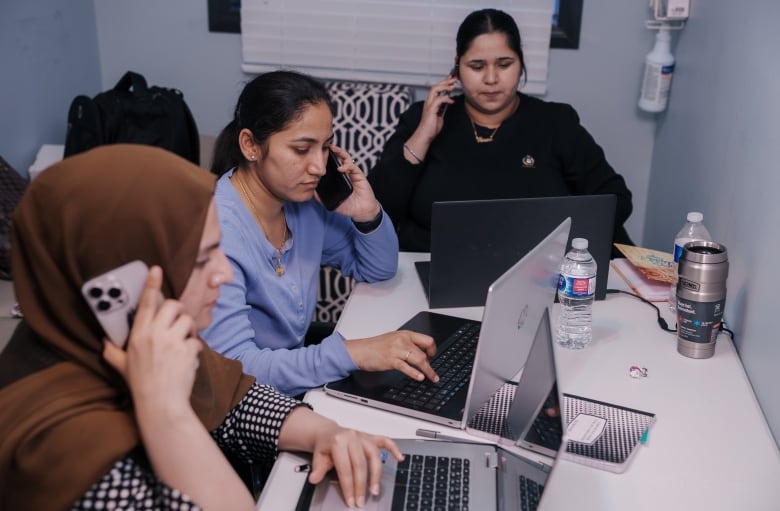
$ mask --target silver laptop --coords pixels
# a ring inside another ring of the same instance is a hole
[[[384,460],[381,492],[378,497],[369,497],[364,509],[388,510],[423,509],[534,510],[537,506],[561,443],[563,425],[558,400],[552,344],[552,333],[548,310],[545,309],[537,328],[528,361],[515,390],[507,394],[511,403],[508,416],[502,418],[502,434],[487,438],[486,443],[425,440],[395,440],[406,457],[400,464],[387,455]],[[297,508],[327,511],[345,508],[336,478],[331,475],[316,487],[306,484]],[[534,429],[551,427],[557,430],[551,433],[536,433]],[[533,455],[527,451],[540,453],[544,456]]]
[[[615,195],[592,195],[436,202],[432,205],[430,261],[418,261],[415,265],[427,297],[430,308],[480,306],[485,303],[487,287],[531,249],[565,218],[571,217],[570,239],[580,237],[589,239],[589,250],[598,264],[596,300],[605,299],[609,264],[612,248],[615,214],[617,200]]]
[[[325,392],[334,396],[400,414],[463,429],[497,390],[515,377],[525,364],[539,321],[547,307],[553,303],[561,264],[569,234],[571,221],[567,218],[534,248],[495,281],[489,288],[481,322],[425,311],[419,313],[400,328],[430,334],[437,343],[437,354],[430,362],[442,380],[435,384],[427,380],[418,382],[396,371],[374,372],[356,371],[347,378],[325,385]]]

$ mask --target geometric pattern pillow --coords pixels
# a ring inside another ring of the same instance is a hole
[[[386,141],[395,130],[400,115],[409,108],[413,100],[413,92],[410,86],[395,84],[359,82],[325,82],[326,87],[336,108],[334,123],[335,144],[345,148],[364,171],[368,172],[377,162]]]
[[[386,141],[395,130],[401,114],[409,108],[413,101],[413,89],[409,86],[397,84],[361,82],[345,82],[327,81],[325,85],[336,108],[334,123],[335,144],[345,149],[362,170],[368,172],[377,163]],[[354,285],[354,280],[346,277],[337,269],[329,267],[321,267],[318,300],[314,321],[336,323]]]

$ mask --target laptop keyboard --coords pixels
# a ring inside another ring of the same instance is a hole
[[[540,444],[553,450],[557,450],[560,446],[562,439],[562,430],[559,418],[552,418],[547,416],[544,410],[542,410],[533,423],[533,428],[539,437],[539,442]]]
[[[469,505],[470,461],[466,459],[453,457],[414,455],[405,454],[404,460],[398,464],[391,510],[396,511],[441,510],[468,511]]]
[[[401,403],[406,407],[429,412],[439,412],[453,396],[464,386],[469,383],[479,336],[480,324],[469,323],[458,329],[443,345],[447,347],[432,360],[431,365],[440,377],[440,381],[436,384],[428,380],[418,381],[406,377],[396,386],[388,390],[383,397],[389,401]]]
[[[519,478],[520,493],[521,501],[521,511],[534,511],[537,509],[542,493],[544,486],[522,475]]]

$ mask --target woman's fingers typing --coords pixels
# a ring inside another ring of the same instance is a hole
[[[430,336],[406,330],[399,330],[371,338],[345,341],[345,345],[353,360],[360,369],[371,371],[379,371],[393,369],[397,370],[416,380],[422,380],[426,378],[434,382],[438,382],[439,378],[430,364],[430,360],[436,353],[435,343]]]

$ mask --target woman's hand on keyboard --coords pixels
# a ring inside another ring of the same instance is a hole
[[[439,377],[428,362],[435,356],[436,348],[433,338],[427,335],[405,330],[398,330],[370,338],[345,340],[345,345],[352,359],[360,369],[367,371],[397,370],[418,381],[423,381],[426,377],[434,383],[439,381]]]

